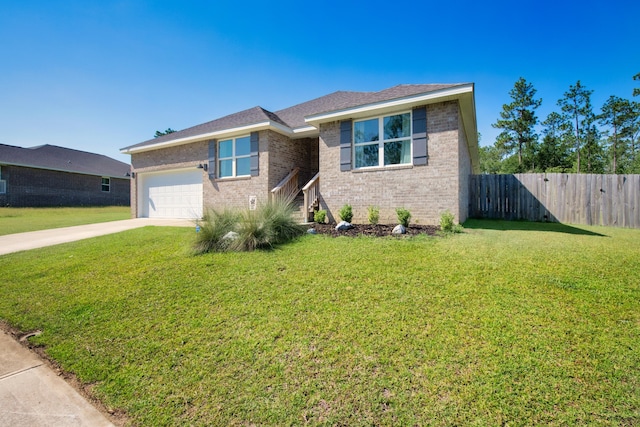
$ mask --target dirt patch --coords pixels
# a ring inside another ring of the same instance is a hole
[[[318,234],[329,235],[333,237],[345,236],[352,237],[364,236],[381,237],[392,236],[392,231],[395,225],[375,224],[377,225],[365,224],[352,224],[354,228],[343,231],[339,231],[335,230],[336,224],[313,224],[308,228],[314,228]],[[440,230],[440,226],[424,225],[415,225],[411,224],[407,229],[407,233],[398,237],[424,234],[432,236],[436,236]]]

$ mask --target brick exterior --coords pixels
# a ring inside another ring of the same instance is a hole
[[[457,100],[427,105],[427,166],[402,165],[364,170],[340,171],[340,122],[320,123],[320,138],[293,139],[270,130],[259,131],[259,175],[252,177],[213,179],[203,170],[203,193],[204,207],[230,207],[249,208],[249,196],[256,196],[259,202],[267,201],[271,191],[294,167],[302,167],[299,185],[304,185],[316,172],[320,171],[321,208],[327,210],[330,221],[338,221],[338,210],[346,203],[352,204],[355,223],[367,223],[367,207],[374,205],[380,208],[380,223],[397,223],[396,208],[403,207],[411,211],[413,224],[438,224],[441,214],[449,209],[460,223],[468,217],[469,178],[471,171],[471,160]],[[155,171],[194,168],[200,163],[206,163],[208,159],[208,141],[204,141],[174,147],[132,154],[132,164],[135,174]],[[131,185],[131,201],[137,201],[137,175]],[[132,203],[132,216],[138,216],[137,203]]]
[[[110,178],[110,192],[102,192],[102,177],[98,176],[17,166],[1,165],[2,180],[6,181],[6,194],[0,194],[0,206],[25,207],[89,206],[127,206],[130,202],[130,178]]]
[[[304,185],[317,170],[318,147],[316,139],[300,139],[292,140],[285,136],[270,130],[259,131],[259,176],[218,179],[209,177],[208,173],[203,171],[203,201],[205,210],[209,208],[232,207],[249,208],[249,196],[256,196],[258,202],[266,202],[272,189],[295,167],[301,167],[300,186]],[[136,201],[138,196],[138,183],[137,174],[157,171],[193,168],[202,163],[206,163],[208,159],[208,141],[204,141],[175,147],[132,154],[132,166],[136,176],[131,185],[132,201]],[[139,216],[137,203],[132,202],[132,216]]]
[[[338,221],[338,210],[345,204],[351,204],[354,214],[353,222],[366,223],[368,206],[374,205],[380,208],[380,223],[397,223],[396,208],[403,207],[412,213],[412,222],[418,224],[438,224],[440,215],[447,210],[453,212],[458,221],[465,221],[468,209],[468,174],[471,168],[457,101],[448,101],[427,106],[428,165],[424,166],[402,165],[390,167],[361,170],[340,171],[339,122],[321,124],[319,148],[321,208],[327,210],[330,221]]]

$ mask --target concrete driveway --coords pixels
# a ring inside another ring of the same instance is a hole
[[[146,226],[182,226],[186,227],[190,226],[195,227],[195,220],[186,220],[137,218],[125,220],[44,230],[0,236],[0,255],[64,243],[80,240]]]

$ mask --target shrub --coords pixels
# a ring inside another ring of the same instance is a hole
[[[346,204],[340,209],[339,214],[339,216],[342,220],[350,223],[353,217],[353,213],[351,205],[347,204]]]
[[[200,231],[196,234],[196,240],[194,246],[194,251],[199,254],[214,251],[223,251],[228,249],[230,239],[223,239],[224,236],[231,231],[236,231],[239,220],[241,216],[239,212],[227,209],[221,211],[210,209],[205,214],[202,221],[199,223],[200,227]]]
[[[261,248],[269,248],[276,244],[284,243],[304,233],[304,228],[296,222],[293,216],[295,209],[292,203],[285,200],[275,200],[259,206],[257,210],[253,211],[248,210],[240,212],[227,209],[221,212],[213,210],[208,211],[201,224],[201,231],[197,234],[194,249],[196,253],[202,253],[214,251],[250,251]],[[237,236],[232,239],[224,239],[225,235],[231,231],[236,232]]]
[[[409,211],[407,209],[403,208],[397,208],[396,211],[398,219],[401,225],[403,225],[405,228],[409,226],[410,218],[411,220],[411,215]]]
[[[326,218],[326,214],[327,214],[326,210],[319,210],[314,212],[314,222],[323,224],[324,223],[325,223]]]
[[[455,224],[455,216],[448,210],[442,214],[440,218],[440,227],[442,232],[447,233],[458,233],[462,232],[463,228],[460,224]]]
[[[369,223],[374,225],[378,224],[379,218],[379,208],[375,206],[369,206],[368,209],[368,219]]]

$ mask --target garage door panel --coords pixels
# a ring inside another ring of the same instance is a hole
[[[143,216],[154,218],[200,218],[202,214],[202,173],[198,171],[175,171],[144,175],[142,179],[142,190],[141,209]]]

